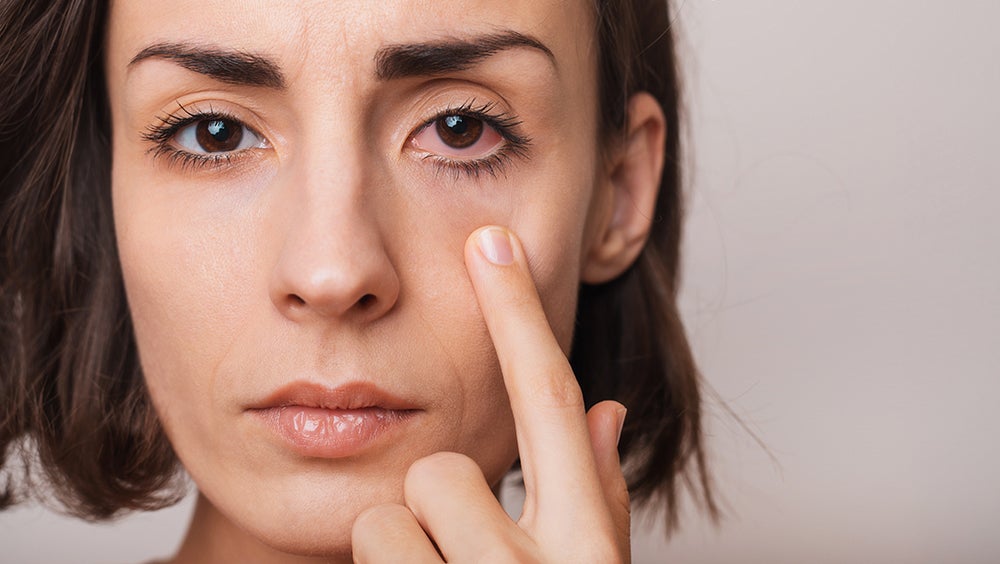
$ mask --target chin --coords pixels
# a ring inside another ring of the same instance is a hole
[[[359,514],[371,506],[387,503],[403,503],[403,482],[406,468],[386,473],[380,472],[359,476],[346,469],[322,469],[317,463],[315,468],[307,468],[293,474],[266,480],[246,479],[240,484],[233,480],[228,488],[222,484],[207,484],[200,490],[208,506],[205,511],[215,513],[215,518],[227,523],[234,538],[243,537],[242,541],[256,541],[269,548],[284,553],[306,556],[344,557],[350,561],[352,525]]]

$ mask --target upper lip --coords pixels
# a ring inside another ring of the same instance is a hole
[[[352,382],[332,388],[312,382],[293,382],[277,389],[261,401],[250,406],[249,409],[263,409],[292,406],[312,407],[333,410],[350,410],[370,408],[379,408],[389,410],[414,410],[416,406],[368,382]]]

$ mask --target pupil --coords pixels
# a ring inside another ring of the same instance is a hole
[[[446,126],[454,133],[460,135],[465,134],[468,130],[468,123],[464,120],[462,116],[453,115],[444,117]]]
[[[223,142],[229,138],[231,134],[231,130],[223,120],[216,120],[208,123],[207,128],[209,133],[216,141]]]

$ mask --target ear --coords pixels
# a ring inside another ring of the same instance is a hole
[[[659,104],[650,93],[640,92],[631,97],[628,104],[628,121],[624,140],[611,152],[612,157],[604,176],[600,181],[592,205],[599,207],[593,213],[595,230],[589,238],[590,246],[585,251],[581,271],[581,281],[590,284],[599,284],[612,280],[622,273],[637,259],[648,238],[655,211],[663,167],[666,126],[665,117]]]

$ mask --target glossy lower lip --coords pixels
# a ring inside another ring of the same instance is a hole
[[[358,409],[330,409],[297,405],[251,410],[292,450],[302,456],[324,458],[342,458],[355,455],[374,445],[379,439],[402,425],[415,414],[415,410],[394,410],[377,407],[369,407]]]
[[[332,388],[308,382],[296,382],[281,388],[260,402],[249,407],[247,411],[270,429],[283,446],[303,456],[325,458],[342,458],[352,456],[373,447],[383,438],[402,427],[420,411],[413,405],[381,390],[370,383],[354,383]]]

